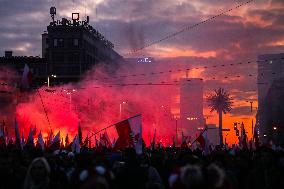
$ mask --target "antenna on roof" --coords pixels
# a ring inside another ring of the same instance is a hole
[[[56,7],[51,7],[50,9],[50,13],[53,23],[54,21],[54,17],[56,14]]]

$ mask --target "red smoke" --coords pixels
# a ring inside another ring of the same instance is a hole
[[[91,71],[85,79],[78,83],[48,88],[43,87],[29,95],[27,102],[18,104],[16,111],[20,129],[27,135],[30,127],[37,126],[37,131],[41,130],[44,134],[42,135],[46,138],[49,131],[49,125],[45,114],[44,107],[45,107],[51,128],[55,132],[60,130],[62,138],[67,134],[73,138],[77,133],[78,123],[79,119],[83,130],[83,137],[106,127],[128,117],[138,114],[142,114],[143,126],[143,138],[147,144],[153,136],[155,127],[157,131],[157,141],[161,140],[165,143],[171,143],[173,135],[175,137],[175,122],[170,113],[171,98],[173,93],[173,86],[119,86],[113,84],[138,83],[147,83],[145,77],[139,78],[135,81],[132,77],[127,77],[122,80],[116,78],[108,79],[113,77],[106,74],[97,68],[96,71]],[[143,73],[144,70],[140,67],[128,70],[127,73],[120,68],[117,75],[127,75],[136,73]],[[111,138],[117,137],[113,128],[107,131]],[[92,78],[94,75],[103,81],[99,81]],[[42,97],[43,105],[41,101],[40,95]]]

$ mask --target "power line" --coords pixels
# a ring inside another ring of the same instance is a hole
[[[250,60],[243,62],[239,62],[227,64],[214,65],[210,66],[200,66],[196,67],[180,68],[173,70],[173,69],[162,71],[146,73],[142,73],[126,75],[121,75],[109,77],[103,77],[90,79],[84,80],[87,81],[94,80],[99,81],[106,80],[119,79],[131,77],[138,77],[152,75],[150,76],[156,75],[170,73],[174,73],[186,71],[204,69],[214,69],[228,67],[236,66],[247,65],[254,63],[267,62],[278,60],[284,60],[284,57],[280,57],[282,58],[278,58],[262,60],[250,61]]]
[[[204,24],[221,16],[232,11],[248,4],[254,1],[255,0],[252,0],[245,2],[238,5],[232,8],[222,12],[221,13],[207,19],[192,25],[187,26],[178,31],[177,31],[166,36],[160,39],[152,41],[145,45],[139,48],[133,50],[127,53],[126,56],[129,55],[133,54],[146,48],[152,46],[161,42],[167,40],[176,36],[184,32],[195,28],[199,26],[200,25]]]

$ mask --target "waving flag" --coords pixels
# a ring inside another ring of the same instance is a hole
[[[201,132],[199,136],[197,137],[196,142],[197,140],[200,144],[203,151],[205,155],[208,155],[209,153],[209,141],[207,135],[207,128],[205,128],[205,130]]]
[[[27,64],[25,64],[23,73],[21,81],[21,90],[28,90],[30,87],[32,83],[32,75],[30,70]]]
[[[117,149],[122,149],[126,147],[133,147],[136,149],[136,153],[138,154],[142,153],[142,119],[141,114],[140,114],[115,124],[115,127],[117,131],[119,137],[116,142],[115,147]]]

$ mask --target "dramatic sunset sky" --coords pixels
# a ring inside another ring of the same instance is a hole
[[[251,132],[251,121],[254,117],[257,106],[257,87],[256,83],[257,69],[256,59],[258,54],[279,53],[284,53],[284,0],[256,0],[229,13],[212,20],[193,29],[184,32],[174,37],[144,49],[134,54],[129,55],[128,52],[144,46],[153,41],[158,40],[187,26],[195,24],[247,1],[248,0],[80,0],[0,0],[0,56],[4,55],[4,50],[13,50],[15,55],[41,56],[41,35],[50,21],[49,8],[55,5],[57,9],[56,19],[65,17],[70,19],[72,12],[79,12],[83,20],[86,14],[90,16],[90,23],[110,40],[115,46],[115,50],[125,57],[132,57],[151,56],[160,64],[164,64],[172,69],[185,68],[200,68],[190,71],[190,77],[202,77],[205,82],[205,97],[215,88],[222,87],[229,91],[234,99],[234,106],[232,112],[224,117],[224,128],[233,128],[233,122],[245,122],[247,129]],[[217,123],[217,117],[215,113],[210,113],[205,103],[204,113],[209,123]],[[230,139],[235,142],[234,132],[229,132]],[[173,75],[173,78],[184,77],[185,73]],[[253,101],[253,111],[251,114],[249,101]],[[229,66],[231,63],[241,63],[242,65]],[[212,68],[212,65],[223,65],[227,66]],[[208,65],[207,69],[201,68]],[[252,64],[246,64],[249,60]]]

